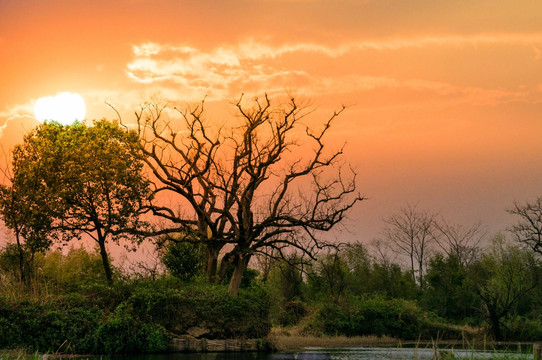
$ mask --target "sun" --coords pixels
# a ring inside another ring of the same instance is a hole
[[[34,109],[36,119],[41,122],[46,121],[55,121],[65,125],[71,124],[77,120],[79,121],[83,121],[85,117],[86,107],[83,99],[78,93],[63,92],[53,96],[41,97],[36,101]]]

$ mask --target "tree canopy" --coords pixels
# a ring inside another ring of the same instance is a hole
[[[46,230],[65,241],[80,237],[85,234],[94,240],[100,248],[106,279],[110,282],[112,277],[110,263],[105,245],[107,241],[119,241],[125,239],[136,241],[142,239],[132,231],[145,225],[140,216],[140,209],[150,198],[149,181],[142,175],[143,163],[136,132],[128,131],[117,123],[101,120],[89,125],[79,122],[64,126],[54,122],[42,124],[24,138],[23,144],[17,146],[14,151],[13,168],[16,189],[24,194],[39,194],[24,199],[24,208],[36,209],[36,213],[49,219],[51,223]],[[26,221],[29,228],[38,229],[33,216]],[[4,201],[10,198],[3,196]]]

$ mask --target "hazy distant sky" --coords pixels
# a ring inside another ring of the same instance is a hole
[[[65,91],[80,93],[86,101],[88,118],[115,118],[115,113],[103,103],[107,101],[118,107],[126,121],[139,104],[152,97],[189,104],[206,96],[208,102],[237,99],[241,94],[283,94],[288,90],[315,106],[314,121],[322,120],[343,103],[351,106],[339,120],[330,139],[333,143],[347,142],[346,156],[359,174],[359,188],[370,200],[363,202],[351,215],[349,237],[365,241],[378,236],[382,219],[409,203],[440,213],[451,221],[468,225],[482,220],[492,232],[506,228],[515,220],[504,211],[515,200],[523,202],[542,194],[542,1],[496,0],[261,0],[209,1],[149,0],[94,1],[2,0],[0,4],[0,140],[6,148],[21,140],[23,132],[34,127],[33,106],[37,98]]]

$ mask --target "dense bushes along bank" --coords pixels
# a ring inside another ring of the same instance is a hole
[[[187,334],[205,339],[252,338],[266,337],[272,325],[293,326],[306,335],[387,336],[402,339],[439,339],[461,340],[464,335],[490,336],[494,327],[489,321],[492,310],[497,312],[502,337],[507,340],[536,341],[542,338],[542,317],[540,310],[542,267],[522,250],[498,244],[489,254],[467,266],[460,263],[452,256],[436,255],[429,264],[423,288],[419,288],[412,275],[395,264],[375,262],[360,245],[342,249],[336,253],[324,254],[301,272],[297,266],[283,262],[270,262],[267,273],[249,269],[245,273],[239,297],[233,297],[227,292],[226,283],[211,285],[197,275],[199,271],[186,271],[187,261],[167,262],[167,271],[145,268],[143,272],[125,273],[113,267],[115,280],[111,286],[100,274],[101,260],[99,254],[73,248],[66,254],[56,251],[39,254],[33,259],[34,266],[24,285],[18,281],[17,262],[9,247],[0,253],[0,348],[23,347],[32,351],[74,353],[135,353],[165,351],[170,336]],[[510,289],[518,294],[517,301],[504,307],[501,302],[506,294],[502,289]],[[174,259],[182,258],[179,251]]]
[[[263,289],[258,286],[243,290],[238,297],[231,297],[225,287],[196,284],[187,285],[171,279],[157,281],[133,282],[111,286],[92,285],[77,292],[52,298],[16,301],[0,298],[0,348],[23,347],[42,352],[93,353],[97,354],[157,352],[166,350],[169,334],[183,334],[196,327],[208,338],[264,337],[270,331],[269,312],[269,301]]]

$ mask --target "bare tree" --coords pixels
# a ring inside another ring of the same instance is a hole
[[[465,227],[459,224],[452,224],[442,219],[434,222],[435,229],[437,230],[435,240],[438,245],[447,256],[455,256],[459,262],[463,266],[471,264],[474,261],[480,256],[480,244],[487,234],[486,230],[481,223],[476,223],[468,227]]]
[[[376,239],[371,240],[369,244],[369,248],[373,258],[375,262],[385,266],[389,266],[394,260],[391,254],[392,250],[389,244],[384,240],[379,238],[374,238]]]
[[[136,114],[142,147],[147,163],[157,180],[154,191],[157,199],[161,193],[176,194],[182,206],[182,212],[156,203],[148,209],[156,216],[167,219],[172,225],[161,233],[176,232],[187,234],[186,241],[201,242],[207,244],[207,259],[206,274],[212,279],[221,278],[228,266],[233,265],[234,270],[229,287],[231,293],[237,294],[243,274],[251,257],[256,254],[277,253],[283,257],[286,247],[292,247],[312,257],[318,249],[328,245],[317,233],[332,230],[356,203],[364,199],[356,191],[355,174],[352,169],[345,169],[340,162],[343,149],[331,151],[324,144],[324,137],[344,107],[332,114],[319,131],[303,125],[301,121],[308,113],[305,107],[300,107],[292,97],[285,106],[274,107],[266,95],[263,99],[255,99],[251,107],[241,100],[235,104],[236,118],[226,127],[216,128],[204,118],[204,102],[190,109],[182,110],[175,109],[177,117],[173,120],[166,115],[166,108],[151,104],[144,107]],[[218,270],[217,266],[219,253],[226,247],[228,251],[223,257]]]
[[[520,216],[520,218],[517,224],[511,227],[510,230],[518,241],[532,249],[536,253],[542,256],[542,197],[538,197],[533,203],[520,204],[515,202],[512,209],[508,210],[509,213]]]
[[[400,209],[399,212],[384,220],[385,226],[383,231],[383,235],[394,249],[408,258],[410,268],[414,281],[417,281],[420,287],[423,287],[423,277],[426,264],[430,254],[431,247],[436,238],[435,223],[436,215],[430,213],[426,211],[418,210],[417,207],[409,204],[407,207]]]
[[[279,265],[279,254],[274,249],[268,249],[270,250],[265,250],[260,253],[255,255],[253,259],[256,269],[260,272],[260,276],[263,282],[266,283],[271,272],[275,267]]]

